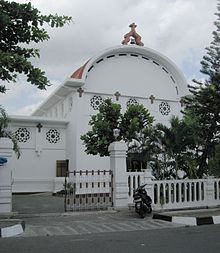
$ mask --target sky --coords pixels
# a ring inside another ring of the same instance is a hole
[[[90,58],[102,51],[111,47],[120,45],[124,35],[130,31],[129,25],[134,21],[137,25],[136,31],[142,36],[142,40],[146,47],[153,49],[165,55],[173,61],[182,71],[189,84],[194,79],[200,80],[205,78],[200,72],[201,67],[200,62],[206,53],[205,47],[209,47],[212,40],[212,32],[216,29],[213,23],[217,17],[213,14],[216,12],[217,0],[64,0],[60,1],[50,0],[31,0],[32,5],[40,10],[42,14],[55,14],[72,16],[73,22],[61,28],[55,28],[45,27],[50,35],[50,40],[45,42],[30,45],[40,49],[41,58],[31,60],[37,66],[44,70],[52,85],[46,91],[42,91],[27,82],[24,76],[19,76],[17,82],[10,84],[6,83],[7,90],[6,94],[0,94],[0,103],[10,115],[30,115],[49,95],[56,87],[62,83],[78,68],[82,65]],[[23,0],[18,0],[15,2],[24,3],[30,2]]]

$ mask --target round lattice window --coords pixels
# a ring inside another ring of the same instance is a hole
[[[97,95],[93,96],[93,98],[91,98],[90,103],[94,110],[98,110],[100,105],[103,103],[103,100],[101,96],[95,96]]]
[[[169,114],[171,109],[169,104],[166,102],[161,102],[159,106],[159,110],[162,115],[168,115]]]
[[[57,143],[60,139],[60,133],[55,129],[50,129],[46,134],[46,138],[48,142],[52,144]]]
[[[27,142],[30,138],[30,132],[25,128],[20,128],[15,132],[15,136],[19,143],[20,142]]]
[[[134,105],[138,104],[137,100],[134,98],[130,98],[127,102],[127,107],[131,106],[129,105]]]

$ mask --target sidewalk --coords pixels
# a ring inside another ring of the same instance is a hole
[[[35,216],[50,215],[59,215],[60,213],[64,213],[64,197],[59,197],[53,196],[49,193],[43,193],[39,194],[32,194],[12,195],[12,213],[8,215],[0,215],[0,237],[9,237],[18,235],[24,232],[25,228],[25,223],[24,218]]]
[[[127,221],[132,222],[137,222],[140,220],[137,214],[132,210],[127,209],[119,212],[114,210],[74,212],[66,213],[64,211],[64,197],[53,196],[49,193],[43,193],[41,194],[13,195],[13,214],[9,217],[0,216],[0,237],[5,237],[14,236],[23,232],[25,228],[25,222],[33,218],[36,222],[40,222],[43,220],[54,220],[54,222],[64,219],[68,220],[68,217],[71,217],[71,221],[88,221],[95,218],[108,220],[109,219],[115,222]],[[171,223],[190,226],[210,224],[220,224],[220,207],[216,208],[210,209],[199,209],[159,212],[153,211],[153,214],[147,217],[146,221],[150,222],[151,219],[173,222]]]

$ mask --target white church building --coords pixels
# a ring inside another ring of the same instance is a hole
[[[160,122],[167,125],[172,115],[180,115],[181,105],[181,98],[187,94],[187,83],[182,73],[172,61],[157,51],[144,47],[140,37],[135,30],[135,24],[130,24],[131,31],[126,35],[122,45],[116,46],[97,53],[97,55],[89,59],[83,66],[78,69],[68,78],[35,110],[31,116],[11,116],[11,129],[16,135],[21,151],[21,157],[17,160],[15,156],[11,160],[13,184],[13,192],[56,192],[62,188],[65,167],[67,163],[69,171],[78,170],[104,169],[108,170],[110,165],[109,158],[90,155],[85,154],[85,148],[80,138],[81,135],[86,133],[90,128],[88,124],[92,114],[97,114],[99,106],[105,98],[111,98],[113,102],[119,103],[124,111],[130,103],[139,103],[144,105],[155,119],[156,123]],[[131,36],[133,39],[131,44],[128,44]]]

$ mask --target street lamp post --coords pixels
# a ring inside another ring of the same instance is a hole
[[[116,128],[114,129],[113,130],[113,135],[115,139],[116,142],[120,134],[120,129]]]

